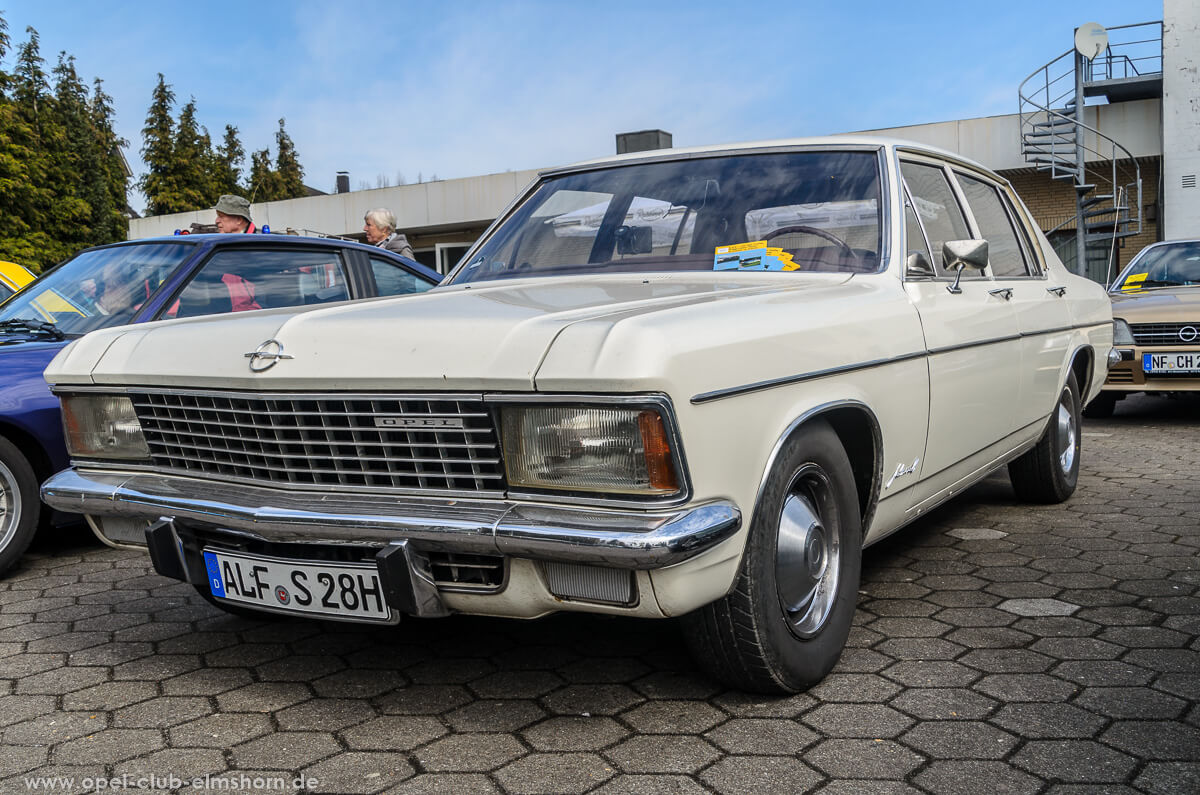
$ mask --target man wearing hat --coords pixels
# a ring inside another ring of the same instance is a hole
[[[240,196],[227,194],[221,196],[215,206],[216,216],[216,225],[220,233],[254,233],[258,231],[250,216],[250,201]]]

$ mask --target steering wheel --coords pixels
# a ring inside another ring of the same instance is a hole
[[[806,234],[816,236],[835,244],[848,255],[853,256],[853,252],[846,242],[832,233],[815,227],[804,225],[793,225],[778,228],[765,235],[764,239],[768,241],[776,237],[786,234]]]

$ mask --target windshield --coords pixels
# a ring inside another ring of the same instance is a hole
[[[880,165],[876,152],[808,151],[788,153],[736,155],[621,166],[548,178],[455,273],[450,283],[586,272],[727,271],[808,271],[871,272],[880,269]]]
[[[86,251],[37,280],[0,307],[0,322],[20,320],[54,324],[64,334],[81,334],[95,329],[128,323],[140,307],[192,252],[192,245],[170,243],[122,246]]]
[[[1129,265],[1113,284],[1111,289],[1117,293],[1151,288],[1200,285],[1200,241],[1186,241],[1155,246],[1147,249]]]

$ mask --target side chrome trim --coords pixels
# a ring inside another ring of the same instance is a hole
[[[423,549],[502,555],[634,569],[653,569],[686,561],[732,536],[741,526],[741,511],[731,501],[715,501],[672,510],[636,511],[517,503],[508,501],[412,500],[361,494],[294,493],[183,477],[127,472],[81,471],[69,468],[53,476],[42,485],[41,496],[51,507],[75,513],[155,518],[166,517],[244,532],[270,542],[387,545],[407,538]]]
[[[869,361],[788,376],[697,394],[690,399],[691,404],[700,404],[734,396],[846,373],[922,358],[928,355],[929,351],[920,351],[894,357]]]
[[[700,404],[739,395],[841,374],[898,363],[937,354],[947,353],[995,344],[1017,341],[1026,338],[1078,330],[1085,330],[1100,327],[1105,324],[1087,323],[1059,327],[981,340],[955,345],[927,349],[902,355],[781,377],[697,394],[690,399],[691,404]]]

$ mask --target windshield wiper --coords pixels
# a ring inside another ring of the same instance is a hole
[[[0,321],[0,331],[31,331],[45,334],[56,340],[66,339],[66,334],[53,323],[31,319],[16,318]]]
[[[1181,282],[1170,280],[1146,279],[1137,285],[1139,287],[1165,287],[1184,286]]]

